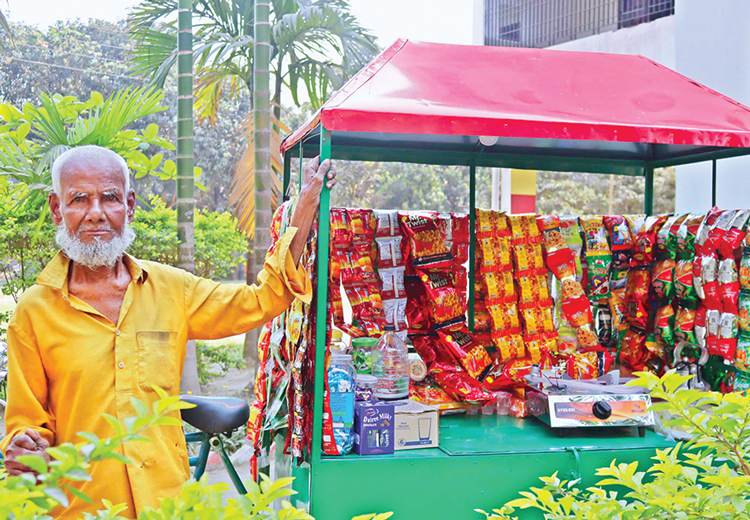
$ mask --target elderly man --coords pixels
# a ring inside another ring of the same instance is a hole
[[[289,230],[280,240],[254,286],[221,285],[168,266],[136,259],[124,253],[135,237],[129,226],[135,212],[135,194],[130,188],[127,164],[118,154],[101,147],[83,145],[61,154],[52,167],[53,192],[48,199],[53,221],[58,226],[57,241],[62,251],[47,265],[34,286],[23,295],[8,328],[9,356],[8,404],[6,418],[7,436],[0,446],[6,454],[6,469],[13,475],[29,470],[14,459],[30,452],[46,456],[45,448],[68,442],[81,442],[76,432],[87,431],[106,438],[114,433],[102,416],[107,413],[121,420],[135,414],[129,399],[135,397],[148,403],[157,399],[151,385],[157,385],[173,395],[178,394],[187,339],[213,339],[243,333],[261,325],[283,312],[295,298],[310,302],[312,283],[298,264],[317,208],[323,184],[335,185],[335,174],[329,162],[315,160],[307,166],[299,202]],[[113,460],[96,463],[91,469],[92,481],[83,483],[80,489],[95,501],[92,505],[74,497],[66,510],[55,511],[59,518],[73,519],[102,508],[101,499],[128,505],[125,514],[134,518],[145,506],[157,506],[159,497],[176,495],[188,477],[188,459],[181,427],[161,426],[149,432],[152,441],[125,445],[122,452],[135,463],[126,466]]]

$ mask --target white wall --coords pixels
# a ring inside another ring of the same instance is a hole
[[[746,105],[750,105],[750,7],[749,0],[680,0],[676,2],[675,23],[676,51],[676,70],[685,75]],[[711,163],[702,163],[677,168],[676,179],[676,212],[703,211],[711,206]],[[723,208],[750,208],[750,158],[719,160],[717,171],[717,205]]]
[[[473,0],[473,34],[472,45],[484,45],[485,12],[485,0]]]
[[[632,27],[603,33],[549,47],[551,49],[626,54],[639,54],[671,68],[675,68],[675,27],[674,16],[670,16]]]

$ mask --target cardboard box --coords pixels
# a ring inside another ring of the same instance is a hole
[[[393,402],[395,409],[395,450],[401,450],[438,447],[438,423],[439,417],[437,408],[408,399]]]
[[[394,430],[395,416],[393,403],[384,401],[370,402],[365,401],[355,403],[355,430],[354,437],[355,451],[360,455],[369,455],[392,454],[394,450]]]

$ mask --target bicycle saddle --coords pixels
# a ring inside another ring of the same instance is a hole
[[[210,397],[187,395],[181,395],[179,400],[196,405],[194,408],[181,410],[182,419],[193,426],[204,432],[211,434],[228,433],[247,423],[249,416],[249,406],[243,399],[228,397]]]

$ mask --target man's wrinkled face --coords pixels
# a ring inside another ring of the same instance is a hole
[[[76,237],[84,244],[91,244],[97,242],[108,242],[122,233],[126,223],[132,222],[135,206],[135,196],[133,191],[126,193],[122,174],[113,160],[71,159],[65,164],[60,177],[61,192],[59,196],[53,193],[50,197],[50,205],[53,221],[57,226],[64,225],[71,236]]]
[[[88,268],[114,267],[136,236],[129,226],[134,216],[135,196],[132,190],[125,192],[125,182],[116,162],[110,159],[72,158],[65,164],[60,176],[60,195],[51,194],[49,200],[53,221],[58,227],[56,242],[72,261]]]

